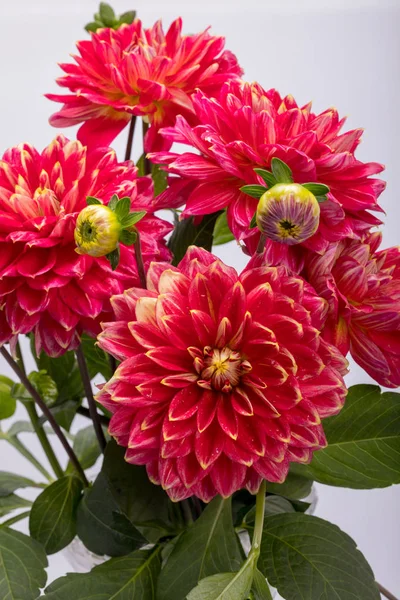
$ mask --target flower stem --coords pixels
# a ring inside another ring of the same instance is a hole
[[[53,415],[38,393],[20,367],[5,348],[3,346],[0,350],[0,354],[1,354],[18,377],[41,410],[49,422],[60,441],[66,452],[77,473],[81,479],[85,487],[88,487],[88,482],[84,472],[72,448],[69,444],[65,436]]]
[[[185,522],[188,526],[189,525],[193,523],[193,518],[191,508],[189,503],[187,499],[186,500],[182,500],[180,503]]]
[[[266,489],[266,482],[264,479],[262,482],[256,498],[256,507],[255,524],[252,542],[251,551],[249,552],[259,555],[263,532],[264,518],[265,505]]]
[[[87,418],[91,419],[91,417],[89,409],[85,407],[82,406],[77,409],[77,413]],[[106,415],[104,415],[97,413],[101,424],[107,427],[109,426],[110,420]]]
[[[136,116],[132,115],[129,128],[127,143],[124,160],[126,160],[124,161],[130,160],[131,156],[133,141],[134,134],[136,121]]]
[[[140,281],[142,289],[146,289],[147,287],[146,275],[141,248],[140,234],[136,229],[136,235],[137,233],[136,239],[134,245],[135,255],[137,266]]]
[[[76,351],[77,358],[86,397],[88,402],[90,416],[92,420],[95,432],[100,448],[103,453],[107,444],[100,420],[93,395],[90,378],[86,362],[82,348],[80,345]]]
[[[376,583],[378,588],[381,594],[389,600],[398,600],[394,595],[380,584],[377,581]]]
[[[26,511],[24,512],[19,514],[7,520],[0,524],[0,528],[4,527],[8,527],[26,518],[30,515],[30,511]]]
[[[267,237],[265,233],[261,232],[260,237],[256,251],[256,254],[261,254],[264,252],[265,244]]]
[[[47,435],[39,421],[39,416],[36,409],[34,402],[27,402],[25,405],[27,411],[31,422],[35,432],[52,468],[57,478],[60,478],[64,476],[64,472],[60,464],[48,439]]]
[[[151,174],[151,163],[149,159],[148,159],[145,154],[144,163],[144,175],[148,175]],[[144,142],[146,134],[149,128],[149,123],[145,122],[143,118],[142,121],[142,125],[143,145],[143,149],[145,145]]]
[[[40,443],[57,478],[60,478],[64,476],[63,470],[56,456],[45,431],[39,420],[39,416],[36,409],[34,402],[27,402],[25,405],[27,411],[32,425]],[[16,347],[16,353],[17,357],[16,362],[22,373],[26,378],[26,371],[20,345],[18,340]]]

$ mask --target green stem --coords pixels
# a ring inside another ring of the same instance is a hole
[[[144,175],[148,175],[151,174],[151,163],[149,159],[145,156],[144,161]],[[145,122],[144,118],[143,120],[142,118],[142,125],[143,145],[143,149],[144,147],[144,140],[147,132],[149,128],[149,123]]]
[[[64,476],[64,472],[60,464],[48,439],[47,435],[39,421],[39,416],[37,412],[36,408],[33,402],[27,402],[25,406],[35,432],[53,470],[57,478],[61,478]]]
[[[26,511],[24,512],[19,514],[7,520],[0,524],[0,528],[4,527],[8,527],[26,518],[30,515],[30,511]]]
[[[147,289],[147,284],[146,275],[141,248],[140,234],[136,230],[136,239],[134,245],[135,255],[140,282],[143,289]]]
[[[185,522],[188,526],[189,525],[193,523],[193,518],[190,505],[187,499],[180,502],[180,503]]]
[[[130,160],[131,156],[133,141],[134,134],[136,121],[136,116],[132,115],[130,122],[128,136],[127,143],[124,160],[126,160],[124,161]]]
[[[45,432],[43,427],[40,423],[38,414],[34,402],[27,402],[25,405],[30,419],[35,432],[52,468],[57,478],[60,478],[64,476],[63,470],[57,458]],[[17,360],[16,361],[18,366],[25,377],[26,377],[26,371],[19,341],[18,340],[16,347]]]
[[[88,487],[89,483],[73,449],[69,444],[67,439],[54,417],[54,416],[26,375],[4,346],[0,348],[0,353],[18,377],[35,402],[39,407],[53,429],[60,441],[76,471],[77,474],[81,479],[84,486]]]
[[[258,556],[260,552],[260,547],[262,539],[264,522],[265,503],[266,493],[266,482],[264,479],[257,494],[256,501],[256,507],[255,524],[254,529],[251,549],[250,553],[257,553]]]
[[[76,351],[77,360],[86,396],[88,403],[90,416],[92,420],[95,432],[101,451],[104,452],[107,442],[101,424],[93,394],[90,377],[82,347],[81,344]]]
[[[35,457],[25,446],[20,440],[15,437],[5,437],[6,441],[9,443],[36,468],[50,483],[54,480],[48,471],[47,471]]]

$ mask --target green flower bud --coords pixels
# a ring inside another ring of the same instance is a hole
[[[95,257],[105,256],[115,250],[118,246],[119,238],[122,230],[122,226],[115,212],[105,205],[99,204],[91,204],[85,208],[79,213],[74,234],[76,244],[77,244],[76,252],[79,254],[86,254]]]
[[[267,190],[260,198],[256,215],[257,226],[269,239],[290,245],[301,243],[311,237],[318,229],[320,214],[319,204],[315,196],[307,189],[300,184],[290,183],[279,183]]]

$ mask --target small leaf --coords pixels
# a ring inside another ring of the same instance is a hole
[[[94,32],[94,33],[99,29],[103,27],[103,23],[102,23],[99,21],[94,21],[89,23],[83,28],[88,32]]]
[[[259,168],[255,168],[254,171],[259,175],[260,175],[265,182],[267,184],[268,188],[273,187],[277,182],[272,172]]]
[[[4,380],[0,380],[0,420],[10,418],[15,413],[16,407],[16,400],[12,393],[12,386],[14,386],[13,380],[7,380],[11,383],[4,381],[5,378],[1,377]]]
[[[38,372],[33,372],[27,377],[38,392],[44,402],[50,407],[54,405],[58,397],[58,391],[57,386],[51,376],[47,374],[46,370],[42,370]]]
[[[31,510],[29,524],[31,536],[37,541],[42,544],[47,554],[52,554],[58,552],[69,544],[74,538],[76,534],[76,515],[77,507],[81,498],[82,490],[82,486],[81,482],[78,478],[71,476],[65,476],[49,486],[36,498]]]
[[[102,202],[98,199],[94,197],[88,196],[86,200],[88,206],[89,205],[95,205],[102,204]]]
[[[256,227],[257,227],[257,223],[256,216],[257,218],[257,213],[255,213],[252,218],[250,223],[249,228],[252,229]]]
[[[243,600],[248,596],[243,594],[246,590],[238,588],[231,589],[235,583],[234,581],[237,574],[235,573],[219,573],[201,580],[197,586],[187,595],[187,600]]]
[[[329,193],[330,189],[329,187],[323,184],[317,183],[303,183],[305,184],[300,184],[304,187],[309,191],[315,196],[324,196],[328,193]]]
[[[229,242],[234,240],[235,238],[230,229],[227,220],[227,215],[226,210],[220,214],[215,223],[213,235],[213,245],[221,245]]]
[[[30,507],[33,503],[21,497],[14,494],[11,494],[7,496],[0,496],[0,517],[2,517],[13,511],[23,508]]]
[[[328,442],[327,447],[314,453],[313,461],[308,465],[293,465],[293,472],[325,484],[356,489],[374,489],[400,483],[400,463],[398,458],[400,454],[400,394],[393,392],[382,393],[378,386],[366,384],[352,386],[349,390],[344,407],[338,415],[324,419],[324,429]]]
[[[92,379],[99,373],[107,380],[111,379],[112,374],[108,355],[98,346],[96,340],[88,335],[84,334],[81,337],[81,344],[82,348],[88,368],[90,377]]]
[[[132,231],[123,230],[120,235],[120,236],[119,240],[121,244],[128,246],[130,246],[134,245],[137,239],[137,233]]]
[[[121,220],[121,224],[124,229],[127,229],[131,227],[141,220],[146,214],[146,211],[141,211],[139,212],[134,212],[130,213]]]
[[[155,198],[167,188],[167,174],[165,170],[160,165],[156,164],[152,164],[151,169],[151,173],[154,185],[154,194]]]
[[[327,196],[316,196],[316,198],[318,202],[318,203],[322,203],[326,201],[327,201]]]
[[[138,174],[140,177],[146,175],[145,171],[145,167],[146,159],[144,152],[140,157],[136,163],[136,166],[138,170]]]
[[[240,568],[242,561],[242,555],[232,523],[231,500],[216,497],[206,508],[197,521],[188,529],[182,533],[172,551],[160,575],[158,586],[158,600],[174,600],[185,597],[198,583],[202,579],[218,573],[236,571]]]
[[[123,13],[119,16],[119,24],[124,24],[122,23],[131,24],[135,20],[136,16],[136,11],[132,10],[131,11],[127,11]]]
[[[113,496],[108,482],[104,473],[100,473],[92,487],[85,491],[84,497],[78,508],[77,517],[77,534],[89,550],[99,555],[120,556],[130,552],[148,543],[145,539],[122,512]]]
[[[291,513],[295,512],[295,508],[293,506],[290,501],[282,497],[276,496],[271,495],[266,497],[264,512],[265,516],[271,516],[277,514],[287,513]],[[248,526],[253,526],[255,521],[255,506],[245,515],[245,521]]]
[[[118,217],[118,218],[121,223],[123,219],[128,216],[130,211],[131,205],[131,199],[128,197],[122,197],[117,203],[115,207],[115,212]]]
[[[276,515],[265,519],[263,534],[258,565],[259,569],[272,585],[278,589],[279,594],[287,600],[314,600],[319,597],[328,600],[337,600],[341,598],[353,598],[363,600],[379,600],[380,596],[374,580],[372,570],[352,539],[335,525],[316,517],[298,513]]]
[[[106,257],[109,261],[112,269],[114,272],[118,266],[120,258],[120,250],[118,246],[115,250],[110,253],[106,255]]]
[[[112,210],[115,211],[116,206],[119,200],[118,196],[115,194],[113,194],[107,206]]]
[[[40,590],[46,585],[47,575],[45,569],[48,565],[46,556],[44,550],[39,544],[29,537],[17,531],[7,528],[2,528],[0,531],[0,598],[10,600],[36,600],[40,595]]]
[[[113,27],[114,23],[116,19],[116,16],[114,11],[110,5],[104,2],[100,2],[99,13],[102,22],[108,27]]]
[[[292,499],[301,500],[311,493],[313,482],[305,477],[289,472],[285,482],[280,484],[267,482],[267,493],[277,494],[277,495]]]
[[[252,588],[252,592],[255,600],[274,600],[271,593],[270,588],[265,578],[261,572],[257,569],[256,569],[253,580]]]
[[[276,157],[272,157],[271,166],[272,172],[278,184],[279,183],[292,183],[293,181],[292,172],[290,168],[283,161]]]
[[[84,395],[80,372],[77,363],[74,351],[68,351],[61,356],[53,359],[43,352],[37,358],[34,346],[34,337],[31,335],[31,343],[32,353],[35,358],[39,370],[45,370],[52,378],[56,384],[59,393],[58,397],[57,404],[61,404],[66,401],[79,398]]]
[[[214,226],[220,212],[216,212],[208,215],[204,215],[201,222],[195,226],[193,216],[177,222],[174,230],[169,240],[168,245],[174,256],[173,265],[178,264],[185,254],[189,245],[195,245],[204,248],[210,252],[212,248]]]
[[[80,574],[69,574],[53,582],[45,591],[45,598],[49,600],[70,600],[74,598],[81,600],[154,600],[157,579],[161,566],[160,556],[162,547],[156,547],[150,550],[140,550],[119,558],[114,558],[93,569],[90,573]]]
[[[90,425],[85,428],[78,431],[74,438],[73,449],[81,465],[84,470],[88,469],[94,465],[101,453],[100,448],[96,434],[92,425]],[[75,471],[71,463],[69,463],[66,470],[67,473],[74,473]]]
[[[36,483],[29,479],[19,475],[3,471],[0,471],[0,497],[8,496],[18,489],[30,487],[41,487]]]
[[[249,185],[245,185],[240,188],[241,191],[250,196],[259,199],[267,190],[267,188],[257,184],[251,184]]]

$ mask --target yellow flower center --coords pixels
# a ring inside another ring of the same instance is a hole
[[[249,372],[252,368],[249,362],[243,358],[239,352],[232,350],[227,346],[221,349],[213,348],[206,346],[203,351],[204,358],[195,360],[195,369],[199,372],[201,379],[198,380],[198,385],[207,389],[213,389],[227,393],[240,383],[241,376],[245,373]]]

